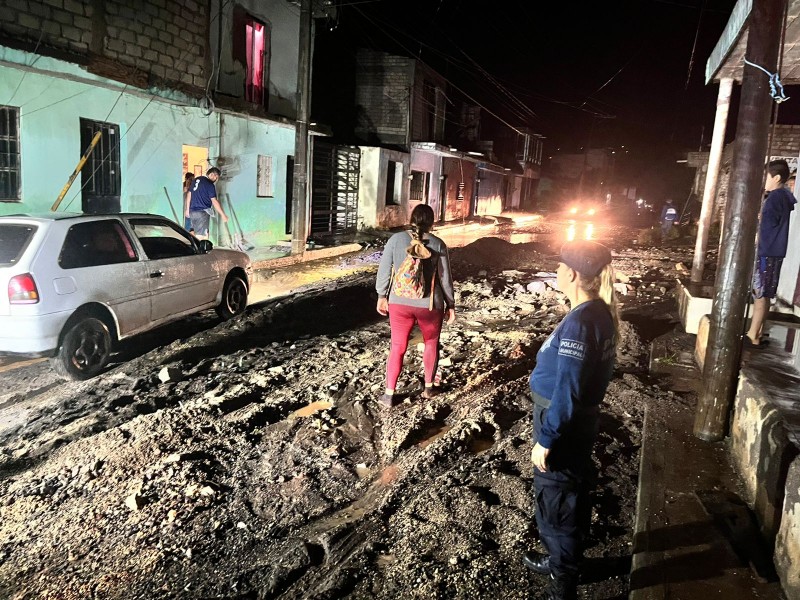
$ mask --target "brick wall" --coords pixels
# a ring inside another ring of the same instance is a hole
[[[359,50],[357,57],[356,76],[356,98],[357,114],[356,135],[367,142],[403,145],[407,143],[409,102],[415,62],[411,59],[368,50]]]
[[[4,8],[0,10],[0,33],[5,37],[25,43],[38,45],[41,53],[54,52],[60,57],[65,53],[76,57],[90,66],[100,57],[123,66],[117,74],[107,65],[100,69],[101,74],[124,80],[133,77],[130,67],[159,79],[197,87],[206,87],[206,56],[208,17],[208,3],[201,0],[154,0],[125,2],[116,0],[3,0]]]
[[[773,134],[770,156],[797,157],[800,152],[800,125],[776,125]],[[720,220],[724,212],[729,192],[729,184],[733,159],[734,141],[725,147],[722,158],[714,212],[714,220]]]

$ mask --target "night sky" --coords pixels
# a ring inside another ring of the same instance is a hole
[[[618,165],[622,176],[642,179],[640,185],[659,197],[681,194],[694,173],[675,162],[681,153],[710,143],[718,85],[704,85],[705,64],[729,17],[736,0],[620,0],[577,2],[542,0],[497,0],[477,3],[460,0],[342,0],[336,27],[329,31],[321,21],[317,30],[314,88],[315,98],[322,87],[348,87],[347,63],[357,47],[367,47],[419,58],[511,125],[526,125],[546,136],[545,156],[561,151],[578,151],[582,146],[627,148],[627,164]],[[348,106],[326,100],[323,107],[318,98],[314,110],[317,119],[335,125],[347,116]],[[485,121],[483,138],[491,139],[492,127],[508,127],[492,117]],[[736,111],[732,110],[728,131],[734,132]]]

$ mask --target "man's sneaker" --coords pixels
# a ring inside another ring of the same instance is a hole
[[[548,575],[551,573],[550,564],[550,556],[533,551],[529,551],[523,554],[522,560],[523,564],[529,569],[536,573],[543,575]]]
[[[562,575],[556,576],[551,573],[549,583],[537,598],[539,600],[577,600],[577,585],[575,577]]]

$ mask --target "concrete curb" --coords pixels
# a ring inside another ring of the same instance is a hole
[[[256,271],[289,266],[301,263],[333,257],[360,251],[362,246],[356,243],[342,245],[305,251],[301,254],[269,259],[254,261],[251,264],[252,270]]]

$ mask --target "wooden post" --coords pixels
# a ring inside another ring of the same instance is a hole
[[[55,212],[58,208],[64,197],[67,193],[76,178],[81,171],[86,162],[101,138],[102,131],[97,131],[92,140],[89,146],[79,161],[75,169],[52,206],[51,211]]]
[[[310,109],[310,67],[311,45],[311,0],[301,0],[298,71],[297,80],[297,113],[294,162],[292,203],[293,207],[292,220],[292,254],[302,254],[306,248],[308,232],[307,202],[308,164],[308,125]]]
[[[772,105],[767,74],[754,67],[744,65],[741,99],[737,123],[736,137],[720,259],[720,267],[717,274],[703,378],[704,388],[698,402],[694,428],[695,437],[708,441],[719,441],[726,435],[729,415],[737,387],[746,307],[751,286],[751,277],[755,254],[755,238],[762,197],[769,125]],[[754,0],[748,23],[747,59],[771,72],[776,70],[786,0]]]
[[[720,80],[715,120],[704,189],[701,212],[698,222],[698,228],[691,277],[691,281],[698,283],[702,281],[707,246],[716,193],[723,150],[733,82],[732,78],[724,78]]]

